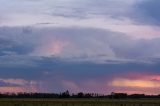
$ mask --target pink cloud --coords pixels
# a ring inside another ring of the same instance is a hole
[[[7,84],[13,84],[13,86],[9,86],[5,85],[7,86],[0,87],[0,92],[37,92],[39,90],[38,86],[38,82],[36,81],[30,81],[22,79],[15,79],[11,78],[7,79],[2,79],[1,77],[0,81],[1,81]]]
[[[69,45],[71,44],[68,42],[69,41],[55,39],[51,38],[51,40],[47,41],[49,40],[47,40],[41,44],[36,49],[32,54],[33,55],[48,56],[54,56],[52,55],[56,56],[60,56],[63,52],[65,48]]]
[[[35,88],[31,87],[33,88],[25,86],[17,87],[11,87],[5,86],[7,87],[0,87],[0,92],[3,93],[9,92],[12,93],[27,92],[29,93],[30,92],[37,92],[37,89],[34,87]]]
[[[24,88],[22,87],[0,87],[0,89],[1,93],[10,92],[18,93],[19,92],[23,92],[28,91]]]
[[[160,83],[160,75],[155,74],[151,73],[139,73],[135,72],[137,73],[127,73],[124,75],[119,75],[112,79],[108,82],[108,86],[112,87],[110,89],[116,92],[125,92],[130,94],[137,93],[153,94],[157,94],[159,93]]]
[[[69,44],[68,42],[56,40],[57,41],[53,41],[53,44],[52,42],[47,51],[50,55],[50,53],[53,55],[60,55],[63,51],[65,47]]]
[[[159,94],[159,89],[151,88],[137,88],[133,87],[135,88],[125,87],[116,87],[112,88],[113,93],[114,92],[121,93],[134,94],[143,94],[154,95],[155,93],[155,95]]]
[[[107,25],[107,24],[103,26],[106,26],[104,27],[113,31],[125,33],[126,35],[132,37],[132,38],[141,39],[149,39],[158,38],[160,34],[160,30],[159,32],[160,28],[159,27],[146,25],[140,25],[136,24],[133,22],[131,21],[133,20],[124,19],[124,20],[117,24],[115,24]]]
[[[144,73],[140,72],[142,73],[134,72],[136,73],[131,72],[133,73],[128,73],[125,75],[123,75],[123,77],[131,79],[135,79],[148,80],[155,80],[160,81],[160,75],[159,74],[149,73],[145,72],[147,73]],[[151,71],[150,70],[150,72],[151,72]]]

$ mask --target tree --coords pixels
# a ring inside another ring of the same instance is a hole
[[[60,94],[60,98],[69,98],[70,96],[70,94],[68,90]]]
[[[84,96],[83,92],[81,92],[77,94],[78,98],[83,98]]]

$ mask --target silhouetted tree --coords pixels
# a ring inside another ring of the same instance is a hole
[[[160,95],[153,95],[137,94],[128,95],[125,93],[116,93],[112,92],[111,95],[101,95],[94,93],[88,93],[78,92],[80,93],[70,95],[69,91],[68,90],[66,91],[58,94],[54,93],[0,93],[0,98],[105,98],[120,99],[130,98],[132,99],[147,98],[160,98]]]
[[[112,92],[110,96],[110,98],[117,99],[123,99],[128,97],[127,93],[116,93]]]
[[[78,99],[79,98],[83,98],[84,96],[83,92],[81,92],[77,94]]]
[[[61,93],[59,97],[62,98],[69,98],[70,96],[70,94],[68,90],[66,91],[62,93]]]

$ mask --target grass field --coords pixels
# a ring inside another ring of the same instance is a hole
[[[100,99],[102,100],[92,99],[85,100],[79,99],[0,99],[0,106],[160,106],[160,100],[110,100]]]

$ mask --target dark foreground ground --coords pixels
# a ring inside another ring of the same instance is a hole
[[[100,99],[0,99],[0,106],[160,106],[160,100],[116,100]]]

